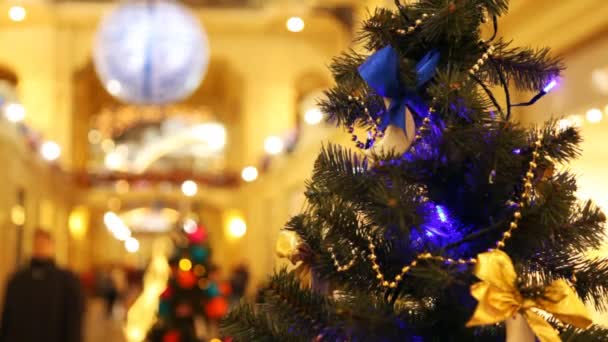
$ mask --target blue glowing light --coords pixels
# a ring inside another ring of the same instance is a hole
[[[449,220],[448,219],[446,215],[445,210],[441,205],[436,205],[436,209],[438,217],[441,222],[445,223]]]
[[[521,154],[521,149],[519,148],[516,149],[515,150],[514,148],[513,153],[518,155]]]
[[[543,88],[543,91],[546,93],[548,93],[557,86],[557,80],[553,79]]]

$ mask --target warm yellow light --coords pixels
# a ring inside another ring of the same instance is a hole
[[[119,95],[122,89],[121,83],[119,81],[112,79],[107,82],[106,87],[109,93],[116,96]]]
[[[270,136],[265,139],[264,144],[264,149],[268,154],[272,155],[276,155],[282,152],[284,148],[284,143],[283,141],[280,137],[276,136]]]
[[[239,238],[243,237],[246,233],[247,228],[246,223],[243,218],[242,218],[238,216],[233,216],[235,217],[230,218],[228,222],[228,234],[233,238]]]
[[[181,258],[179,262],[179,268],[183,271],[190,271],[192,267],[192,264],[190,260],[185,258]]]
[[[82,240],[86,235],[88,229],[88,225],[89,215],[87,208],[83,206],[78,206],[72,210],[69,216],[68,221],[69,232],[73,239],[78,240]]]
[[[9,17],[12,21],[19,22],[23,21],[26,17],[27,16],[27,12],[25,8],[21,6],[15,5],[11,6],[8,13]]]
[[[92,129],[94,130],[90,130],[88,134],[88,139],[89,143],[93,144],[97,144],[101,143],[102,139],[102,135],[98,130]]]
[[[109,153],[113,151],[115,147],[115,144],[113,140],[111,139],[104,139],[101,143],[102,150],[107,153]]]
[[[286,21],[286,26],[289,31],[294,32],[300,32],[304,30],[305,24],[304,20],[300,17],[295,16],[290,18]]]
[[[104,163],[107,168],[111,170],[120,170],[123,166],[123,158],[118,152],[114,151],[109,153],[105,156]]]
[[[603,114],[601,110],[596,108],[593,108],[587,111],[586,116],[587,120],[591,123],[597,123],[601,121],[603,117]]]
[[[120,194],[124,194],[130,191],[130,185],[128,181],[124,180],[118,180],[115,184],[116,193],[117,192]]]
[[[258,171],[256,167],[252,166],[248,166],[243,169],[241,175],[243,180],[247,182],[251,182],[255,181],[258,177]]]
[[[196,195],[198,191],[198,187],[197,183],[191,180],[187,180],[182,183],[181,189],[184,195],[188,197],[192,197]]]
[[[209,341],[211,342],[222,342],[222,340],[217,338],[214,338]]]
[[[23,121],[25,118],[26,112],[25,108],[22,104],[16,103],[9,103],[4,106],[4,114],[8,121],[15,123]]]
[[[138,240],[133,237],[129,237],[124,241],[125,249],[130,253],[135,253],[139,250],[140,246],[140,244]]]
[[[42,144],[40,148],[40,152],[43,158],[48,161],[54,161],[58,159],[60,157],[61,153],[61,149],[59,145],[55,142],[53,141],[47,141]]]
[[[319,108],[311,108],[306,111],[304,117],[305,122],[310,125],[315,125],[320,123],[323,119],[323,114]]]
[[[116,212],[120,210],[122,206],[122,203],[119,197],[113,197],[109,199],[107,203],[108,207],[111,211],[116,211]]]
[[[25,224],[26,217],[25,212],[25,208],[20,205],[16,205],[11,208],[11,222],[17,226],[21,226]]]

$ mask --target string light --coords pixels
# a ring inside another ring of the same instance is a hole
[[[124,242],[125,248],[129,253],[135,253],[139,250],[140,246],[140,244],[138,240],[132,237],[128,237]]]
[[[198,187],[197,183],[191,180],[187,180],[182,183],[181,189],[184,195],[188,197],[192,197],[196,195],[198,191]]]
[[[591,123],[596,123],[600,122],[603,118],[603,114],[601,110],[596,108],[591,108],[593,109],[589,109],[586,113],[586,116],[587,120]]]
[[[242,170],[241,175],[242,179],[246,182],[251,182],[255,181],[258,177],[258,171],[256,167],[252,166],[247,166],[249,167],[246,167]]]
[[[40,148],[40,152],[43,158],[48,161],[54,161],[58,159],[60,157],[61,153],[61,149],[59,145],[55,142],[51,141],[47,141],[42,144]]]
[[[189,259],[183,258],[181,260],[180,258],[178,265],[180,269],[181,270],[186,272],[191,270],[192,266],[192,262]]]
[[[294,16],[295,17],[291,17],[287,20],[286,25],[287,29],[291,32],[297,33],[303,31],[304,27],[305,29],[305,24],[304,20],[300,17]]]
[[[312,125],[316,125],[320,123],[323,119],[323,114],[319,108],[311,108],[306,111],[304,115],[304,119],[307,124]]]
[[[197,224],[194,220],[190,219],[186,219],[184,222],[183,227],[184,232],[190,234],[194,233],[198,229]]]
[[[543,91],[546,93],[548,93],[556,87],[558,83],[557,80],[553,79],[543,88]]]
[[[25,108],[22,104],[16,103],[9,103],[4,106],[4,114],[7,119],[11,122],[16,123],[23,121],[25,118],[26,112]]]
[[[267,153],[271,155],[275,155],[279,154],[283,151],[284,147],[284,143],[282,139],[280,137],[276,136],[270,136],[265,139],[264,144],[264,149]]]
[[[237,215],[233,215],[228,219],[227,226],[227,231],[230,237],[235,238],[241,238],[246,234],[247,228],[246,222],[245,222],[243,218]]]
[[[115,96],[119,95],[122,89],[121,83],[118,81],[114,79],[112,79],[108,81],[106,85],[106,88],[110,94]]]
[[[12,21],[19,22],[23,21],[26,17],[27,16],[27,12],[25,8],[21,6],[17,5],[13,5],[15,6],[11,6],[8,12],[9,17]]]

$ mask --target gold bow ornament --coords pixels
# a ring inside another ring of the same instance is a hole
[[[276,248],[276,252],[279,257],[288,259],[295,267],[294,271],[303,286],[310,288],[312,284],[311,270],[310,263],[306,260],[306,256],[308,247],[304,244],[298,234],[293,231],[287,230],[281,230],[277,239]],[[299,261],[301,264],[297,265]]]
[[[479,254],[474,273],[481,281],[471,286],[471,295],[478,300],[478,305],[473,315],[466,325],[468,327],[493,324],[507,320],[514,317],[519,313],[524,317],[531,329],[541,342],[561,342],[558,332],[540,315],[532,309],[540,309],[551,314],[560,321],[582,329],[589,327],[593,322],[584,304],[565,280],[561,279],[554,281],[545,288],[542,296],[538,298],[524,298],[517,288],[516,283],[517,276],[511,259],[507,254],[499,250]]]

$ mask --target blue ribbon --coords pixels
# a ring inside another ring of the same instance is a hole
[[[400,79],[400,57],[398,53],[392,46],[388,45],[371,55],[358,69],[360,75],[376,93],[391,100],[385,116],[382,120],[381,128],[384,129],[390,124],[395,125],[405,130],[406,126],[405,119],[405,110],[407,106],[418,108],[425,106],[416,94],[416,90],[407,89],[402,83]],[[435,75],[436,70],[440,57],[439,51],[435,50],[431,50],[416,64],[417,82],[417,88],[421,87]]]

